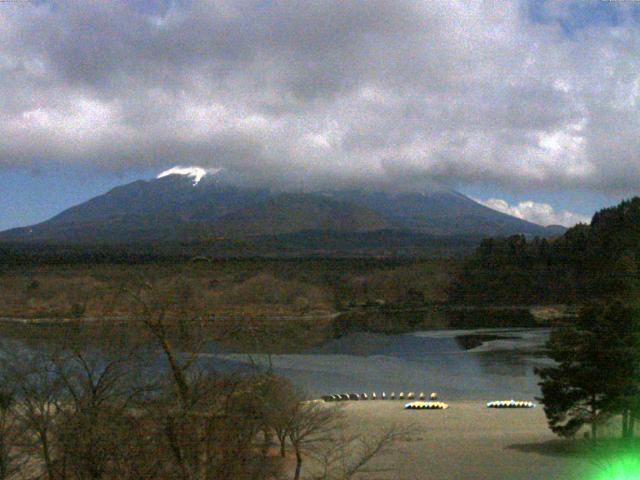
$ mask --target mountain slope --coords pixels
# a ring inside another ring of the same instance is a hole
[[[378,213],[365,207],[352,203],[332,199],[319,194],[295,194],[289,193],[276,195],[268,199],[222,217],[214,224],[213,229],[221,235],[238,236],[267,235],[278,235],[315,230],[342,232],[360,232],[387,229],[391,227],[391,223]]]
[[[519,233],[534,236],[549,236],[558,232],[541,226],[497,211],[480,204],[457,192],[449,191],[442,191],[427,193],[403,193],[391,194],[383,192],[368,193],[359,191],[337,193],[335,197],[365,206],[397,222],[408,230],[438,235],[466,234],[483,236],[492,235],[509,235]]]
[[[559,233],[557,227],[547,228],[492,210],[457,192],[444,191],[420,194],[353,191],[341,191],[306,193],[276,193],[263,189],[237,187],[222,174],[204,175],[198,172],[196,177],[185,174],[171,174],[147,181],[138,181],[115,188],[108,192],[64,211],[43,223],[0,233],[0,241],[19,242],[94,243],[132,243],[205,240],[213,237],[242,238],[268,235],[273,236],[312,231],[355,233],[393,230],[440,236],[487,236],[521,234],[532,236],[547,236]]]

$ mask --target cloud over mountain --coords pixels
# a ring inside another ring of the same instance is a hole
[[[566,210],[557,211],[549,204],[530,201],[525,201],[512,205],[501,199],[492,198],[485,201],[475,200],[488,207],[503,213],[541,225],[547,226],[552,225],[561,225],[567,227],[571,227],[579,223],[590,223],[590,217]]]
[[[563,2],[458,2],[328,0],[321,2],[274,2],[254,0],[119,2],[69,0],[0,3],[0,169],[16,166],[36,167],[48,163],[74,163],[114,171],[143,166],[163,168],[178,163],[224,168],[252,183],[322,187],[368,183],[410,190],[427,182],[451,186],[471,182],[491,183],[522,191],[535,186],[559,190],[578,186],[606,192],[632,192],[640,180],[640,74],[638,9],[620,2],[581,2],[572,10]],[[595,14],[604,8],[613,13],[608,17]]]

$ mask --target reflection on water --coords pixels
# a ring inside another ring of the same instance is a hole
[[[549,360],[539,354],[548,336],[548,329],[484,329],[479,330],[447,330],[427,331],[398,335],[355,333],[328,342],[303,354],[272,355],[270,360],[276,372],[289,378],[311,396],[315,397],[326,394],[352,392],[429,392],[436,391],[445,399],[487,400],[501,398],[514,398],[531,399],[539,395],[538,380],[533,371],[534,366],[548,364]],[[209,345],[207,351],[199,356],[199,365],[217,371],[250,370],[254,361],[266,366],[269,360],[265,355],[254,356],[226,353],[214,345]],[[148,351],[145,355],[151,373],[166,369],[166,362],[159,351]],[[18,340],[8,351],[39,349],[37,344]],[[5,346],[12,342],[5,338]],[[459,341],[463,334],[466,340]]]
[[[334,340],[305,354],[275,355],[270,358],[276,372],[288,377],[311,395],[348,392],[437,391],[443,398],[456,399],[533,398],[539,395],[538,380],[532,368],[548,361],[538,354],[548,337],[548,331],[539,329],[485,329],[474,332],[490,340],[470,350],[465,350],[456,339],[459,334],[470,335],[469,331],[437,331],[398,335],[384,335],[357,333]],[[203,356],[202,361],[212,368],[223,369],[246,367],[248,363],[247,355],[211,353]],[[258,360],[266,365],[267,358],[261,355]]]

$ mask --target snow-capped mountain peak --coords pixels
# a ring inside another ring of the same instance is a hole
[[[208,174],[215,174],[221,170],[217,168],[207,169],[200,167],[193,166],[187,167],[176,166],[161,173],[156,177],[159,178],[165,177],[171,175],[180,175],[187,176],[193,179],[193,185],[196,186],[201,180],[204,177]]]

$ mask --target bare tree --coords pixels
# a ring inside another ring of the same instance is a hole
[[[226,320],[225,335],[226,338],[234,338],[239,340],[248,359],[251,366],[258,372],[264,372],[269,375],[273,375],[273,361],[271,349],[281,341],[280,337],[274,330],[273,326],[263,319],[248,316],[240,318],[234,318]],[[266,357],[266,369],[263,363],[259,361],[259,356]]]
[[[50,480],[73,479],[125,478],[114,474],[114,468],[125,454],[127,441],[134,436],[124,433],[132,429],[129,421],[131,401],[137,390],[133,380],[135,368],[130,355],[122,351],[107,351],[94,348],[87,344],[89,339],[79,330],[70,329],[63,340],[52,348],[41,348],[37,351],[26,348],[4,353],[1,367],[6,386],[13,389],[15,402],[11,417],[24,433],[24,447],[20,451],[22,464],[28,464],[36,477]],[[112,343],[106,335],[100,340],[104,347]],[[41,462],[33,463],[38,457]]]
[[[21,446],[18,440],[23,440],[23,436],[18,424],[15,409],[15,395],[12,391],[5,389],[0,392],[0,480],[6,480],[12,478],[17,472],[21,470],[27,458],[21,450]]]
[[[298,410],[298,405],[304,398],[300,391],[294,388],[290,381],[282,377],[267,373],[257,378],[259,382],[258,392],[262,399],[261,406],[261,414],[264,422],[263,427],[265,434],[265,444],[267,436],[275,435],[278,443],[279,454],[283,459],[286,455],[286,443],[292,426]]]
[[[163,392],[146,405],[146,410],[162,432],[163,444],[159,446],[165,450],[172,460],[173,469],[172,477],[184,480],[267,478],[274,462],[265,453],[264,447],[256,453],[255,442],[257,434],[264,431],[264,412],[261,406],[264,401],[259,392],[260,383],[255,378],[225,377],[198,368],[197,361],[206,340],[202,327],[204,315],[195,291],[182,284],[176,284],[173,289],[155,287],[150,283],[144,283],[137,292],[130,293],[138,306],[137,316],[140,323],[159,347],[169,366]],[[175,346],[175,338],[179,339],[180,351]]]
[[[172,381],[185,408],[189,405],[189,390],[188,381],[189,371],[198,358],[206,340],[202,334],[202,323],[205,316],[199,300],[190,286],[183,282],[177,282],[167,285],[162,288],[146,281],[141,283],[137,289],[122,289],[135,304],[134,313],[136,319],[151,336],[153,341],[160,347],[169,365]],[[174,339],[182,342],[182,354],[181,358],[173,344]]]
[[[318,473],[312,474],[309,478],[313,480],[349,480],[360,474],[369,476],[374,472],[378,473],[393,470],[389,467],[372,467],[371,463],[375,458],[385,454],[394,441],[400,436],[406,434],[406,431],[400,430],[395,426],[391,426],[376,433],[346,435],[343,429],[338,430],[329,442],[325,442],[320,448],[314,449],[311,453],[317,464]]]
[[[198,360],[207,338],[202,327],[203,314],[196,293],[179,282],[171,288],[143,284],[134,292],[127,292],[133,300],[137,322],[152,348],[139,350],[139,346],[108,328],[79,326],[71,327],[53,348],[19,348],[15,354],[4,352],[0,371],[5,376],[6,398],[0,390],[0,480],[15,474],[46,480],[135,480],[150,478],[161,480],[262,480],[282,478],[283,462],[289,443],[296,459],[294,479],[301,479],[303,460],[308,458],[315,476],[320,465],[324,480],[347,479],[362,471],[382,450],[391,437],[346,437],[339,410],[314,402],[308,402],[288,381],[273,374],[271,368],[246,375],[235,374],[223,375],[200,367]],[[163,372],[154,371],[155,382],[140,382],[146,367],[143,358],[157,360],[157,351],[168,366]],[[24,431],[25,442],[18,445],[14,440],[16,431]],[[276,437],[280,455],[272,449]],[[258,336],[258,332],[250,327],[249,336]]]
[[[15,389],[16,406],[14,410],[18,422],[28,439],[33,441],[27,451],[28,455],[34,454],[40,458],[46,480],[56,480],[64,478],[56,463],[56,453],[54,445],[54,438],[57,416],[61,408],[63,386],[60,380],[55,374],[55,367],[43,351],[35,354],[10,355],[4,358],[5,362],[2,366],[4,375]]]
[[[407,434],[408,430],[402,430],[393,425],[378,432],[367,432],[367,434],[349,434],[342,411],[337,406],[329,406],[316,401],[299,401],[292,411],[283,411],[284,415],[290,415],[286,431],[296,456],[296,463],[293,479],[298,480],[302,477],[302,463],[306,456],[310,462],[310,473],[304,477],[313,480],[349,480],[360,474],[392,470],[389,468],[372,468],[372,460],[384,454],[392,443],[401,436]]]
[[[135,419],[129,411],[140,388],[134,383],[133,373],[136,369],[130,353],[122,351],[112,356],[98,351],[80,349],[76,344],[71,350],[56,355],[54,362],[57,368],[55,373],[63,384],[65,404],[59,413],[60,419],[55,430],[60,459],[65,466],[65,470],[71,478],[96,480],[113,477],[113,470],[120,461],[128,443],[128,437],[122,433],[132,429]]]
[[[292,414],[288,428],[288,437],[295,453],[296,461],[294,480],[299,480],[301,472],[304,453],[312,450],[318,445],[331,439],[331,435],[338,427],[337,421],[340,416],[340,413],[337,407],[327,407],[320,403],[316,402],[299,402],[296,406]]]

